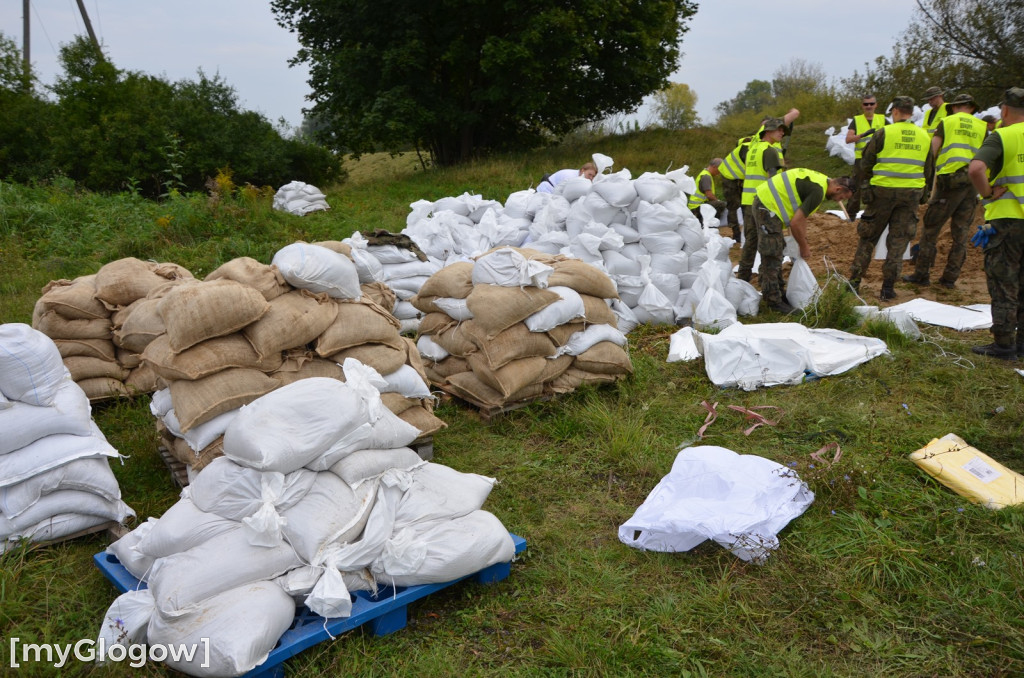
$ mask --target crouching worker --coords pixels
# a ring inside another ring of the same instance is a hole
[[[726,202],[718,198],[722,191],[721,175],[719,167],[723,162],[722,158],[715,158],[696,176],[696,192],[688,198],[688,207],[701,224],[703,224],[703,217],[700,210],[701,205],[708,204],[714,207],[716,216],[720,219],[726,208]]]
[[[758,187],[752,207],[753,217],[758,230],[758,252],[761,258],[759,276],[762,298],[769,308],[784,314],[791,314],[796,310],[783,299],[782,263],[786,231],[791,234],[799,247],[800,257],[806,260],[811,254],[806,235],[806,218],[819,209],[826,198],[837,201],[850,199],[854,183],[849,177],[830,178],[819,172],[802,168],[794,168],[777,174]]]

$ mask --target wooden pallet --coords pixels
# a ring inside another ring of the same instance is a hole
[[[482,419],[488,421],[512,411],[523,408],[535,403],[550,401],[558,396],[554,394],[545,394],[537,397],[498,406],[489,405],[474,400],[462,394],[458,394],[444,385],[433,383],[432,388],[441,390],[448,396],[471,406],[478,411]]]
[[[468,579],[487,584],[507,579],[511,572],[511,562],[496,564],[460,578],[448,582],[405,587],[381,587],[375,595],[364,590],[351,593],[353,602],[352,613],[349,617],[327,619],[315,614],[304,606],[298,606],[293,624],[281,637],[264,662],[246,674],[246,678],[284,677],[284,662],[307,648],[364,625],[375,636],[385,636],[406,627],[409,604],[433,593]],[[121,593],[147,587],[146,582],[141,582],[128,572],[112,554],[103,552],[93,555],[94,563]],[[516,555],[526,550],[526,539],[512,534]]]

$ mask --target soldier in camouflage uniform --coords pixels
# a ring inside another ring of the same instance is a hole
[[[910,121],[914,108],[913,98],[898,95],[892,102],[891,113],[894,122],[875,132],[864,151],[862,168],[868,181],[862,191],[862,199],[866,207],[857,225],[859,241],[848,281],[858,290],[863,272],[867,269],[880,236],[888,225],[889,231],[886,242],[887,254],[882,268],[884,280],[878,297],[883,300],[895,299],[894,284],[900,275],[903,254],[917,230],[917,206],[926,202],[925,186],[931,183],[934,164],[930,151],[930,136]]]
[[[1024,88],[1015,87],[1007,90],[1000,105],[1002,125],[987,137],[968,167],[968,174],[985,207],[985,216],[992,231],[984,248],[984,263],[989,292],[991,297],[993,344],[972,347],[974,353],[1009,360],[1024,356]]]

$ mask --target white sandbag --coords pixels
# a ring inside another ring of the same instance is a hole
[[[279,188],[274,197],[272,203],[274,209],[287,212],[295,215],[302,216],[311,212],[327,210],[329,206],[326,201],[326,196],[316,187],[300,181],[292,181]]]
[[[122,566],[139,581],[146,581],[155,559],[142,553],[137,547],[139,543],[155,525],[158,519],[151,517],[149,519],[109,545],[106,549],[106,553],[115,556]]]
[[[682,250],[685,242],[683,236],[675,231],[663,231],[646,234],[641,234],[640,243],[649,253],[674,253]]]
[[[906,310],[892,307],[881,310],[876,306],[858,306],[853,308],[865,319],[879,318],[894,325],[902,334],[918,341],[922,335],[916,321]]]
[[[699,228],[683,227],[677,230],[684,240],[683,249],[688,254],[692,255],[699,251],[703,250],[706,245],[703,234]]]
[[[327,452],[322,459],[316,461],[309,467],[319,471],[327,470],[343,457],[356,451],[369,448],[384,449],[402,447],[410,445],[423,433],[413,425],[407,422],[387,408],[383,408],[378,417],[373,423],[366,438],[358,444],[346,447],[336,446]],[[343,454],[338,453],[343,449]]]
[[[243,407],[236,418],[229,425],[224,435],[224,454],[241,465],[261,470],[289,473],[305,466],[319,457],[339,440],[356,435],[369,418],[367,407],[361,395],[347,383],[324,377],[314,377],[300,380],[274,390]]]
[[[54,392],[51,404],[47,406],[38,406],[19,401],[12,401],[10,408],[0,410],[0,455],[19,449],[44,437],[56,434],[89,435],[91,431],[91,409],[88,397],[79,385],[67,377],[58,383]]]
[[[615,222],[619,215],[623,213],[625,208],[609,204],[598,192],[592,191],[572,205],[566,222],[567,230],[572,236],[578,235],[578,231],[574,232],[573,228],[574,224],[577,229],[581,229],[587,224],[594,222],[605,224],[610,224]]]
[[[225,433],[230,424],[240,411],[240,407],[216,416],[211,419],[182,432],[180,423],[173,408],[160,418],[170,433],[176,437],[184,439],[192,450],[199,453],[214,442]]]
[[[296,288],[308,290],[315,293],[326,292],[331,298],[352,299],[359,299],[361,294],[359,276],[355,266],[347,257],[324,247],[300,242],[295,242],[277,251],[271,263],[277,266],[285,280]]]
[[[0,488],[0,513],[12,519],[19,515],[49,493],[67,490],[75,490],[91,494],[109,502],[114,502],[121,497],[118,483],[105,458],[93,458],[89,459],[78,459],[32,476],[19,483]]]
[[[681,328],[670,337],[670,344],[667,362],[673,362],[688,361],[696,359],[700,357],[702,353],[700,338],[700,334],[691,326]]]
[[[648,285],[649,281],[641,275],[635,276],[617,275],[614,279],[620,299],[627,306],[634,309],[639,303],[640,296]]]
[[[610,205],[616,207],[628,207],[637,197],[637,191],[630,179],[628,169],[621,172],[609,175],[604,175],[594,181],[592,192],[598,194]]]
[[[150,528],[137,541],[134,548],[137,552],[152,559],[162,558],[188,550],[218,536],[238,528],[238,522],[197,508],[186,491],[181,498],[157,519],[151,519]]]
[[[514,541],[508,531],[494,515],[486,511],[479,510],[455,519],[446,519],[414,524],[397,530],[385,545],[380,557],[372,565],[371,570],[377,580],[397,587],[446,582],[461,578],[495,564],[511,561],[515,551]]]
[[[390,281],[401,278],[418,277],[428,277],[439,271],[440,267],[433,261],[422,261],[418,259],[410,261],[383,265],[383,272],[386,274],[384,280]]]
[[[588,325],[584,330],[576,332],[570,336],[568,342],[558,348],[555,354],[549,358],[554,359],[562,355],[570,355],[575,356],[579,355],[598,343],[604,341],[609,341],[619,346],[625,346],[627,339],[624,333],[612,326],[605,324]]]
[[[708,256],[706,250],[703,248],[692,252],[688,252],[689,256],[688,261],[688,272],[699,273],[704,264],[708,261]]]
[[[655,204],[664,202],[678,196],[680,192],[679,186],[664,175],[659,173],[645,172],[634,180],[634,185],[639,199]]]
[[[733,305],[736,310],[738,315],[751,316],[755,316],[758,314],[761,297],[760,292],[749,282],[736,278],[730,278],[725,289],[725,295],[728,301]]]
[[[681,287],[678,275],[671,273],[660,273],[652,270],[649,274],[649,278],[652,284],[665,296],[667,300],[672,300],[678,297]]]
[[[582,297],[574,289],[563,286],[554,286],[547,289],[558,294],[561,299],[530,315],[523,322],[531,332],[545,332],[553,329],[558,326],[566,324],[585,315],[585,309]]]
[[[0,323],[0,392],[10,400],[38,406],[47,406],[51,405],[67,373],[56,344],[48,336],[24,323]]]
[[[147,588],[127,591],[116,598],[106,611],[96,640],[106,648],[116,645],[129,646],[139,644],[145,644],[148,626],[155,611],[155,606],[152,595]]]
[[[632,331],[639,323],[632,309],[619,299],[615,299],[611,301],[610,306],[617,319],[617,328],[625,335]]]
[[[637,261],[623,256],[620,252],[613,250],[606,250],[601,253],[604,263],[605,269],[610,276],[626,275],[633,276],[639,276],[641,272],[641,264]]]
[[[420,355],[434,362],[439,362],[449,356],[449,352],[439,345],[428,335],[420,335],[417,340],[417,348]]]
[[[613,223],[609,225],[615,233],[622,237],[624,244],[639,243],[640,239],[640,234],[638,230],[632,226],[628,224]]]
[[[386,375],[382,375],[386,383],[379,389],[381,393],[389,392],[398,393],[407,398],[419,399],[432,397],[429,387],[412,365],[405,364],[395,371]]]
[[[388,449],[366,449],[356,451],[332,465],[329,470],[351,486],[355,487],[368,479],[376,476],[389,469],[408,470],[424,462],[415,451],[408,447],[400,447]]]
[[[650,260],[650,269],[652,273],[662,273],[674,275],[678,278],[680,274],[688,271],[688,255],[683,251],[671,253],[652,253]]]
[[[547,286],[547,280],[554,271],[552,267],[535,260],[529,260],[516,250],[509,248],[501,248],[480,257],[474,263],[471,278],[473,284],[491,284],[508,287],[534,286],[543,288]]]
[[[302,564],[292,547],[281,539],[272,546],[255,546],[250,543],[241,525],[188,550],[155,560],[148,582],[160,615],[164,618],[179,617],[199,609],[203,601],[231,589],[272,578]]]
[[[352,260],[357,272],[359,283],[362,284],[386,281],[389,277],[387,273],[386,268],[371,252],[363,248],[350,245]]]
[[[120,523],[135,515],[134,511],[118,498],[112,501],[88,492],[77,490],[59,490],[43,496],[16,516],[0,515],[0,539],[7,539],[12,537],[32,535],[36,530],[32,528],[58,515],[71,514],[96,517],[104,521],[112,521]]]
[[[346,543],[356,540],[364,528],[375,498],[375,488],[368,484],[363,484],[354,489],[332,472],[326,471],[317,474],[315,483],[308,493],[297,503],[282,513],[285,520],[282,530],[285,539],[305,563],[316,563],[321,561],[320,550],[330,542]]]
[[[444,465],[430,462],[426,462],[410,471],[410,483],[399,504],[395,517],[395,529],[419,522],[459,517],[480,509],[496,481],[492,478],[472,473],[463,473]]]
[[[636,229],[642,236],[661,232],[677,230],[681,225],[681,221],[678,215],[668,208],[659,204],[654,204],[644,201],[640,201],[635,213]]]
[[[661,292],[653,283],[648,283],[638,299],[635,311],[637,317],[654,324],[673,324],[675,320],[675,314],[672,301]],[[648,318],[643,318],[640,314],[641,309],[647,314]]]
[[[105,517],[73,513],[64,513],[47,518],[27,528],[20,530],[15,534],[9,535],[10,542],[0,537],[0,554],[4,553],[11,548],[18,548],[18,542],[26,540],[40,542],[63,539],[90,529],[98,527],[109,522]]]
[[[693,314],[693,325],[699,329],[722,329],[737,322],[737,313],[734,307],[718,289],[710,288],[705,293],[703,297],[696,307]]]
[[[792,520],[802,514],[814,500],[814,494],[793,470],[772,461],[752,455],[740,455],[728,449],[714,446],[698,446],[684,449],[678,453],[671,470],[657,485],[630,519],[619,527],[619,541],[636,548],[664,552],[686,552],[709,538],[714,540],[743,560],[761,563],[779,546],[777,534]]]
[[[692,319],[697,303],[692,289],[681,289],[679,295],[674,302],[673,307],[677,323],[686,320]]]
[[[0,455],[0,487],[4,487],[14,485],[43,472],[50,470],[77,459],[105,457],[119,457],[117,450],[110,445],[94,422],[91,422],[91,435],[81,436],[66,434],[56,434],[42,438],[24,447],[4,455]]]
[[[528,208],[531,198],[535,192],[532,188],[515,192],[509,195],[505,202],[504,211],[508,216],[515,218],[527,217],[530,213]]]
[[[556,192],[567,201],[571,203],[584,197],[591,191],[593,184],[591,180],[583,176],[578,176],[569,179],[563,182],[556,187]]]
[[[796,258],[793,263],[786,289],[786,296],[789,303],[795,308],[802,309],[810,305],[820,292],[820,288],[814,275],[806,261],[801,258]]]
[[[263,663],[282,635],[293,623],[295,616],[295,603],[278,585],[268,581],[261,581],[226,591],[204,602],[188,615],[172,619],[154,613],[146,633],[150,643],[173,647],[196,648],[196,653],[174,658],[169,656],[166,663],[173,668],[193,676],[239,676]]]
[[[391,312],[394,317],[401,321],[402,320],[420,319],[422,314],[414,305],[407,300],[398,300],[395,304]]]

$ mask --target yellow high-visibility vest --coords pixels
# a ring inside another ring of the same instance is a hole
[[[747,155],[741,201],[743,206],[752,205],[758,187],[769,178],[763,163],[764,154],[767,148],[775,148],[778,152],[781,160],[783,151],[780,144],[759,141],[751,143]]]
[[[780,172],[759,186],[756,193],[757,197],[763,206],[774,214],[788,227],[796,211],[801,204],[796,188],[796,180],[806,178],[811,180],[822,187],[823,194],[827,193],[828,187],[828,177],[822,173],[804,168],[796,168]],[[824,203],[824,199],[811,213],[813,213]]]
[[[952,174],[961,168],[966,167],[977,152],[985,138],[987,131],[986,123],[970,114],[963,112],[959,112],[946,117],[940,124],[943,130],[943,142],[936,160],[936,174]]]
[[[1003,166],[991,183],[995,186],[1005,185],[1008,190],[998,199],[983,200],[986,220],[1001,219],[1024,219],[1024,122],[998,128],[991,133],[999,135],[1003,149]]]
[[[880,129],[885,126],[886,122],[885,117],[879,114],[875,114],[869,123],[865,115],[860,114],[855,116],[853,120],[855,127],[855,134],[859,136],[872,129]],[[864,148],[870,140],[870,136],[857,139],[855,143],[855,158],[861,160]]]
[[[700,172],[696,178],[697,189],[693,195],[689,196],[687,207],[692,211],[696,211],[700,205],[708,202],[708,198],[701,192],[700,187],[701,179],[706,176],[710,178],[712,182],[712,191],[718,198],[720,191],[720,182],[719,177],[712,175],[706,168]]]
[[[931,137],[927,132],[908,120],[884,126],[884,143],[877,155],[877,160],[872,170],[871,185],[894,188],[923,188],[925,184],[925,164],[930,149]]]
[[[739,140],[736,146],[730,154],[725,157],[719,168],[721,176],[730,180],[743,180],[745,173],[745,160],[741,155],[743,148],[749,150],[752,141],[752,137],[747,137]]]

